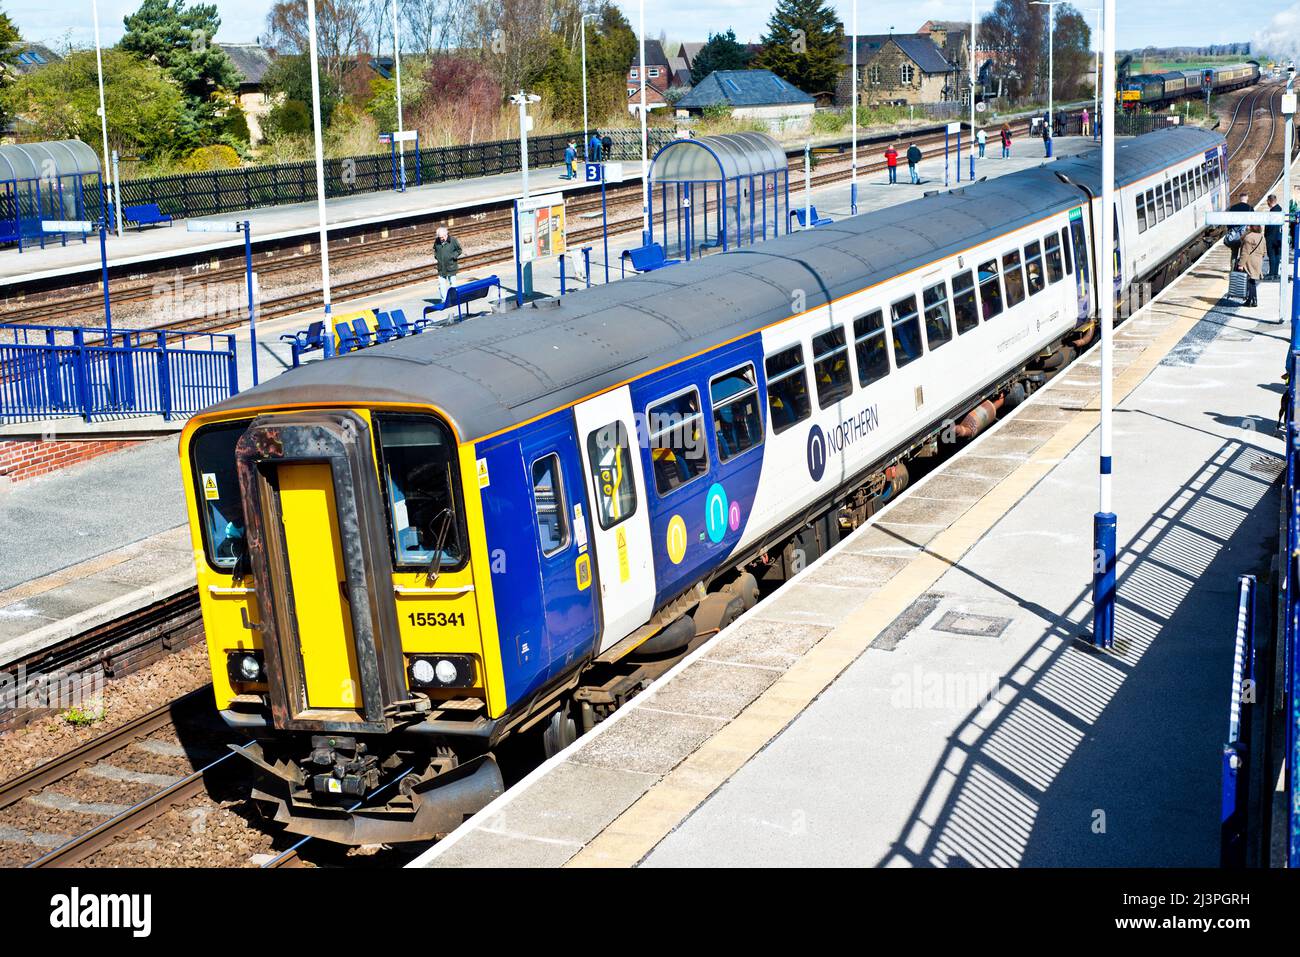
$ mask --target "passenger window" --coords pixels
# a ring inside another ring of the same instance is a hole
[[[192,442],[192,457],[198,507],[203,519],[204,538],[209,562],[218,569],[233,569],[246,554],[245,531],[242,497],[239,485],[235,450],[237,442],[250,423],[245,422],[205,427],[198,432]]]
[[[763,430],[755,371],[752,364],[746,364],[711,381],[710,388],[716,439],[720,459],[725,462],[762,443]]]
[[[820,408],[824,409],[853,392],[847,345],[843,327],[837,326],[832,330],[814,337],[812,341],[814,360],[814,372]]]
[[[892,305],[892,329],[895,360],[896,366],[900,368],[921,357],[923,351],[916,297],[910,296]]]
[[[1145,196],[1140,194],[1136,200],[1136,217],[1139,233],[1145,232],[1147,228],[1146,207]]]
[[[535,461],[532,466],[533,495],[542,554],[549,557],[565,549],[569,543],[569,525],[563,489],[561,465],[557,454],[551,453]]]
[[[1172,204],[1169,210],[1172,212],[1180,210],[1182,206],[1181,197],[1181,193],[1175,181],[1167,181],[1165,185],[1166,194],[1169,198]]]
[[[1045,238],[1045,253],[1048,279],[1050,283],[1058,283],[1063,277],[1064,273],[1060,247],[1060,239],[1058,234],[1054,233]]]
[[[1024,276],[1022,271],[1020,251],[1016,250],[1003,255],[1003,268],[1007,308],[1017,305],[1024,300],[1026,295],[1025,291]]]
[[[1000,314],[1003,310],[1003,302],[998,273],[998,263],[996,259],[985,262],[980,266],[978,272],[980,296],[982,307],[982,317],[986,321]]]
[[[662,496],[706,473],[710,469],[702,425],[703,420],[698,391],[693,388],[649,408],[647,415],[647,429],[657,493]]]
[[[946,282],[941,282],[924,290],[923,295],[924,314],[928,347],[932,351],[952,339],[952,330]]]
[[[376,416],[383,485],[387,495],[395,563],[398,567],[409,566],[428,567],[437,560],[444,569],[459,565],[465,556],[455,512],[454,477],[455,445],[446,428],[430,419],[419,416]]]
[[[602,529],[610,529],[635,513],[637,502],[627,431],[622,422],[615,421],[588,434],[587,449],[595,495],[597,513]]]
[[[882,310],[875,310],[856,319],[854,323],[855,348],[857,359],[859,384],[866,386],[886,376],[890,370]]]
[[[969,270],[954,277],[952,281],[953,302],[957,332],[963,334],[975,328],[978,324],[979,313],[973,276]]]
[[[769,413],[774,433],[779,434],[809,416],[811,411],[802,346],[796,345],[768,357],[765,363],[769,404]]]
[[[1063,229],[1061,232],[1061,236],[1064,258],[1065,271],[1068,276],[1073,273],[1072,251],[1068,231]]]
[[[1036,241],[1026,246],[1024,250],[1025,260],[1025,266],[1029,295],[1037,294],[1045,288],[1045,281],[1040,243]]]

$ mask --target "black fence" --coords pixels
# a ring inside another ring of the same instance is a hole
[[[251,208],[307,202],[316,200],[315,163],[303,162],[180,174],[123,181],[121,185],[123,205],[152,203],[174,218],[209,216]],[[407,184],[427,183],[516,172],[521,169],[519,140],[505,140],[462,146],[427,148],[405,153]],[[394,184],[393,159],[389,153],[325,160],[325,188],[328,199],[393,189]],[[560,165],[569,139],[581,143],[582,132],[529,138],[529,161],[532,166]],[[98,218],[101,209],[98,192],[85,196],[88,218]]]

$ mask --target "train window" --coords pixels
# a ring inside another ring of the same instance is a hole
[[[588,456],[595,493],[596,509],[602,529],[610,529],[633,515],[638,507],[627,431],[622,422],[616,421],[589,433],[587,440]]]
[[[456,458],[455,444],[445,427],[431,419],[419,416],[378,415],[374,418],[378,435],[382,486],[386,490],[395,566],[428,568],[436,559],[444,570],[460,565],[465,556],[456,510],[454,465]]]
[[[1145,232],[1147,228],[1147,206],[1144,194],[1139,194],[1136,199],[1136,219],[1139,233]]]
[[[859,383],[864,387],[886,376],[890,370],[882,310],[874,310],[856,319],[854,323],[855,348],[857,359]]]
[[[1183,205],[1186,206],[1190,205],[1193,199],[1191,179],[1189,172],[1184,172],[1180,177],[1180,184],[1182,189],[1183,199]]]
[[[1087,283],[1089,274],[1087,258],[1087,249],[1082,220],[1075,220],[1070,227],[1070,232],[1073,239],[1072,248],[1066,238],[1066,258],[1067,272],[1070,272],[1071,248],[1079,276],[1079,282],[1085,287]],[[1118,237],[1118,229],[1114,228],[1113,236]]]
[[[1064,274],[1060,245],[1060,239],[1057,233],[1052,233],[1045,239],[1045,256],[1049,283],[1057,283],[1063,278]]]
[[[1061,233],[1062,247],[1065,271],[1067,275],[1073,274],[1073,257],[1068,230],[1063,229]]]
[[[924,315],[928,348],[932,351],[952,339],[952,327],[946,282],[941,282],[924,290],[923,297]]]
[[[248,426],[246,422],[205,427],[196,434],[191,444],[191,453],[198,506],[203,522],[203,539],[209,562],[218,569],[231,570],[245,557],[245,527],[242,500],[238,479],[235,451],[236,443]]]
[[[1044,275],[1041,247],[1040,243],[1036,241],[1029,244],[1024,248],[1025,266],[1028,290],[1030,295],[1036,294],[1044,289],[1046,283]]]
[[[763,429],[755,370],[753,364],[746,364],[711,380],[710,389],[719,458],[725,462],[761,444],[763,440]]]
[[[973,275],[969,270],[956,276],[952,280],[953,302],[957,331],[963,334],[975,328],[978,324],[978,310]]]
[[[832,330],[814,337],[812,341],[814,360],[814,373],[820,408],[825,409],[850,394],[852,390],[852,383],[847,344],[843,327],[837,326]]]
[[[979,290],[982,307],[982,317],[986,321],[1000,314],[1003,310],[1003,302],[999,278],[998,261],[994,259],[986,262],[979,267],[978,272]]]
[[[1150,222],[1154,224],[1164,220],[1165,216],[1165,210],[1162,191],[1158,190],[1148,190],[1147,194]]]
[[[1171,204],[1170,208],[1170,212],[1181,210],[1182,206],[1182,202],[1181,193],[1176,182],[1172,180],[1166,182],[1165,187],[1166,195]]]
[[[1024,278],[1021,262],[1021,253],[1016,250],[1003,255],[1003,269],[1007,308],[1017,305],[1026,298]]]
[[[532,467],[533,495],[540,542],[543,556],[549,557],[565,549],[569,543],[569,525],[564,497],[561,464],[557,454],[551,453],[533,462]]]
[[[916,297],[910,296],[893,304],[892,309],[892,325],[893,342],[896,366],[900,368],[921,357],[923,350]]]
[[[773,431],[779,434],[810,415],[811,409],[802,345],[797,345],[767,357],[765,364],[769,405],[769,415]]]
[[[709,467],[701,407],[698,390],[691,388],[648,409],[646,422],[657,492],[662,496],[706,473]]]

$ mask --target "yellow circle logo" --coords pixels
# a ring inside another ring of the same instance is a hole
[[[673,564],[680,564],[684,558],[687,547],[687,531],[684,521],[680,515],[674,515],[667,526],[666,541],[668,554]]]

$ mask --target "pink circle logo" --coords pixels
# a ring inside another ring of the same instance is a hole
[[[730,504],[729,513],[729,526],[732,531],[738,530],[740,524],[741,510],[738,501],[733,500]]]

